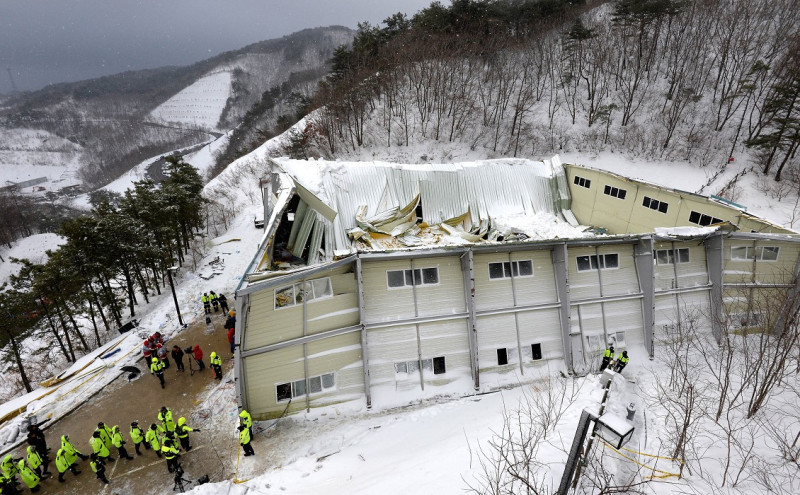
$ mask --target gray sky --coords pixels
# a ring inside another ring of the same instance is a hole
[[[0,0],[0,93],[10,92],[12,88],[7,68],[11,69],[17,88],[21,90],[37,89],[51,83],[81,80],[124,71],[168,65],[186,65],[228,50],[236,49],[257,41],[279,37],[309,27],[342,25],[354,28],[361,20],[376,24],[397,11],[411,15],[430,4],[432,0],[108,0]]]

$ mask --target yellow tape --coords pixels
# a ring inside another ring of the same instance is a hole
[[[637,451],[627,448],[623,447],[623,450],[639,455],[655,458],[661,459],[668,460],[681,463],[681,464],[685,463],[683,459],[679,459],[660,456],[645,453]]]
[[[656,473],[663,473],[665,476],[659,476],[653,475],[649,478],[661,478],[676,477],[680,478],[682,476],[676,473],[672,473],[654,468],[646,465],[624,454],[615,448],[604,441],[600,440],[601,443],[605,446],[618,454],[622,457],[644,468],[650,469],[652,471]]]

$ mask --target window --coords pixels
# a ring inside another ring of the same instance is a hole
[[[605,185],[604,190],[604,194],[623,200],[626,198],[626,190],[615,187],[609,185]]]
[[[499,348],[498,350],[497,348],[497,355],[498,365],[507,365],[508,363],[507,349],[503,348]]]
[[[531,260],[522,260],[524,261],[499,262],[489,263],[489,279],[495,279],[517,277],[524,277],[533,276],[533,266]]]
[[[540,343],[536,343],[531,345],[532,353],[532,359],[535,360],[541,360],[542,358],[542,352],[541,345]]]
[[[662,213],[666,214],[668,210],[668,203],[650,198],[646,196],[643,199],[643,206],[650,209],[658,211]]]
[[[706,226],[723,222],[721,219],[714,217],[695,211],[690,211],[689,222],[702,226]]]
[[[437,266],[436,267],[426,268],[410,270],[391,270],[387,271],[387,283],[389,288],[397,288],[418,285],[434,285],[439,283],[438,270]]]
[[[577,267],[578,271],[585,271],[597,269],[611,269],[619,267],[618,256],[617,252],[610,254],[585,256],[577,256]]]
[[[322,375],[316,376],[309,378],[307,382],[303,379],[288,383],[276,384],[276,398],[278,402],[287,400],[308,394],[313,394],[322,392],[331,389],[335,387],[335,379],[334,372]]]
[[[585,188],[590,188],[591,182],[591,180],[587,179],[578,176],[574,176],[574,184],[578,185]]]
[[[445,359],[442,355],[441,357],[437,357],[433,358],[433,372],[435,375],[444,374],[446,371],[445,363]]]
[[[654,251],[654,258],[658,265],[665,265],[679,263],[688,263],[690,260],[688,248],[679,248],[674,250],[668,249]]]
[[[729,329],[733,330],[757,327],[761,326],[764,322],[764,314],[760,312],[753,312],[748,315],[747,313],[737,313],[729,315]]]
[[[444,357],[436,357],[432,359],[423,359],[422,361],[416,360],[394,363],[395,371],[396,375],[401,375],[415,373],[421,369],[428,372],[433,371],[434,374],[441,374],[445,372]]]
[[[330,278],[324,278],[302,282],[278,289],[276,289],[274,301],[276,309],[302,304],[304,299],[309,302],[316,299],[328,298],[333,296],[332,286]]]
[[[760,246],[756,247],[744,246],[733,246],[731,249],[731,260],[750,260],[773,261],[777,261],[780,247],[776,246]]]

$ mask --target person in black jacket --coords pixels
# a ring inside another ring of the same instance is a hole
[[[177,372],[181,372],[185,370],[183,362],[184,351],[177,345],[174,345],[171,351],[172,357],[176,364]]]
[[[223,313],[224,314],[228,313],[229,309],[226,297],[222,294],[218,294],[217,297],[218,300]]]

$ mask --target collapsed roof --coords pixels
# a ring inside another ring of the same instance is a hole
[[[273,160],[273,196],[268,207],[269,219],[262,251],[256,271],[290,267],[292,263],[313,264],[360,251],[405,249],[537,239],[572,238],[590,236],[578,224],[569,208],[569,190],[564,170],[557,156],[549,160],[502,159],[452,164],[407,165],[384,163],[306,161],[286,159]]]

